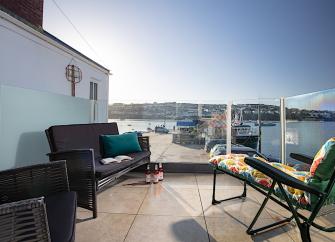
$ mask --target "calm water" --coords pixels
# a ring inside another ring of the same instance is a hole
[[[109,122],[117,122],[118,124],[119,131],[120,133],[132,131],[147,131],[147,128],[155,129],[155,126],[163,125],[164,124],[164,120],[143,120],[127,119],[123,120],[117,119],[109,119]],[[171,130],[172,130],[175,125],[176,127],[176,121],[171,120],[167,120],[166,122],[165,120],[165,127]]]
[[[286,144],[287,154],[291,153],[291,152],[307,154],[313,156],[319,149],[324,142],[331,137],[335,137],[335,122],[304,121],[288,121],[287,123]],[[280,125],[278,122],[276,126],[268,126],[262,127],[262,140],[261,145],[262,153],[276,158],[280,158]],[[109,122],[117,122],[120,133],[131,131],[146,131],[148,127],[154,129],[156,126],[164,124],[164,120],[116,120],[110,119]],[[176,125],[176,121],[167,120],[164,125],[169,129],[173,129]]]
[[[322,144],[330,138],[335,136],[335,122],[329,122],[307,121],[302,121],[300,122],[291,122],[287,123],[286,143],[287,155],[291,152],[301,153],[309,155],[314,156],[317,151],[321,148]]]

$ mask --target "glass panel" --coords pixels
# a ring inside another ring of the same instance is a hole
[[[261,123],[260,128],[261,137],[260,142],[260,147],[258,147],[259,151],[272,161],[279,161],[281,158],[281,136],[280,113],[280,99],[260,99],[259,102],[260,114],[259,119]]]
[[[34,163],[40,163],[48,160],[46,154],[50,151],[47,139],[44,130],[53,125],[77,123],[90,123],[91,113],[91,101],[87,99],[49,93],[21,88],[0,85],[0,138],[0,169],[7,169],[13,167],[28,165]]]
[[[211,156],[225,154],[226,152],[227,128],[227,113],[226,115],[227,105],[225,104],[203,104],[201,109],[203,114],[204,126],[203,135],[205,139],[205,145],[204,149]]]
[[[285,102],[286,104],[286,158],[288,162],[293,162],[295,161],[288,156],[291,152],[304,154],[314,156],[321,147],[323,143],[332,137],[335,137],[335,89],[332,89],[323,91],[286,98]]]
[[[159,103],[155,102],[147,103],[115,103],[109,106],[109,114],[110,122],[114,121],[118,123],[120,133],[135,131],[150,137],[151,150],[152,154],[151,160],[155,162],[185,162],[208,163],[209,153],[214,145],[220,143],[225,144],[226,133],[225,114],[226,104],[206,104],[189,101],[187,102],[171,102]]]
[[[232,144],[233,142],[232,151],[234,153],[246,153],[250,155],[260,153],[264,155],[272,161],[278,161],[280,157],[280,99],[251,99],[245,100],[234,100],[232,107]]]
[[[96,122],[101,123],[109,122],[108,121],[108,113],[107,115],[108,109],[108,101],[106,100],[97,100],[97,101],[93,103],[95,103],[96,113]]]

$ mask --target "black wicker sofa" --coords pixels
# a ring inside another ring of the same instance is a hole
[[[48,154],[50,161],[62,160],[66,160],[67,164],[70,189],[77,192],[77,196],[78,206],[89,210],[93,211],[93,217],[97,218],[97,206],[96,193],[109,185],[119,177],[124,174],[144,164],[150,162],[150,156],[149,137],[139,136],[138,138],[142,151],[136,153],[126,154],[134,159],[118,163],[113,163],[104,165],[100,162],[104,155],[103,148],[100,142],[100,135],[114,135],[119,134],[117,123],[102,123],[82,124],[62,125],[52,126],[46,130],[46,132],[51,152]]]

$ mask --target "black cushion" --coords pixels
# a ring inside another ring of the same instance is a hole
[[[76,192],[62,192],[47,197],[45,198],[49,229],[50,231],[51,241],[60,242],[65,242],[74,241],[75,235],[76,211]]]
[[[101,153],[99,140],[99,136],[103,134],[106,135],[112,135],[119,134],[117,123],[113,123],[100,123],[82,124],[62,125],[52,126],[47,130],[49,135],[50,141],[51,151],[53,152],[70,150],[75,149],[94,149],[95,159],[101,159]]]
[[[96,177],[99,179],[112,175],[122,170],[131,166],[135,165],[144,159],[150,157],[150,151],[143,151],[141,152],[126,154],[134,159],[127,161],[123,161],[120,163],[112,163],[104,165],[100,163],[101,159],[96,159],[95,161],[95,165]]]

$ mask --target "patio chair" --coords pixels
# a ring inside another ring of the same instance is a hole
[[[320,211],[325,205],[333,205],[335,200],[335,190],[334,186],[335,180],[335,137],[325,143],[314,158],[304,155],[291,153],[290,156],[295,159],[304,163],[311,165],[310,171],[298,171],[291,167],[280,163],[272,163],[260,158],[248,157],[241,154],[218,156],[211,159],[211,163],[214,165],[213,188],[212,204],[214,205],[229,200],[239,198],[245,198],[247,190],[246,187],[247,184],[265,196],[265,198],[258,211],[246,232],[250,235],[290,222],[294,219],[299,229],[302,241],[307,242],[311,241],[310,230],[311,226],[326,232],[335,232],[335,227],[326,227],[319,224],[315,221],[316,217],[325,215],[333,211],[329,210],[325,212]],[[216,200],[215,193],[217,171],[222,172],[243,181],[244,185],[243,193],[239,196],[232,197],[222,200]],[[253,228],[269,199],[291,212],[293,216],[260,228],[254,229]],[[309,216],[302,214],[299,210],[309,210]]]
[[[52,241],[63,242],[74,241],[75,237],[76,207],[76,193],[70,192],[68,183],[66,165],[65,161],[59,161],[57,162],[36,165],[14,169],[0,171],[0,241]]]
[[[43,196],[40,198],[36,198],[24,200],[16,202],[8,203],[0,205],[0,241],[25,241],[29,240],[34,241],[51,241],[50,236],[46,213],[46,208]]]

